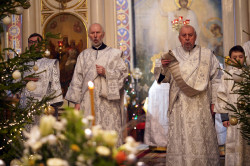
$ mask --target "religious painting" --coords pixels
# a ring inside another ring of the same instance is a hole
[[[60,72],[60,80],[62,88],[63,94],[63,96],[65,96],[73,75],[74,69],[79,53],[83,51],[83,50],[87,48],[87,31],[86,27],[81,20],[77,17],[73,15],[65,13],[58,15],[53,18],[49,21],[45,27],[44,33],[50,32],[54,34],[56,34],[60,33],[61,37],[61,39],[51,39],[49,42],[50,58],[57,59],[59,60]]]
[[[143,91],[145,86],[146,85],[151,86],[154,80],[153,74],[150,72],[153,67],[155,59],[160,58],[160,53],[166,51],[173,49],[180,45],[178,37],[180,27],[185,24],[191,25],[196,29],[197,37],[196,44],[209,48],[216,55],[222,67],[224,64],[222,20],[222,15],[221,0],[149,0],[135,0],[132,5],[134,18],[134,33],[135,37],[134,46],[135,50],[134,55],[134,65],[142,70],[143,76],[140,82],[142,88],[141,94],[144,99],[147,94],[147,90]]]

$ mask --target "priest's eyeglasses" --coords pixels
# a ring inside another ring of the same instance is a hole
[[[31,44],[35,44],[39,42],[38,40],[34,41],[32,40],[28,40],[28,43]]]

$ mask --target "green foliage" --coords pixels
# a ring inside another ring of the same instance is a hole
[[[49,165],[48,162],[50,159],[54,159],[58,162],[65,162],[68,164],[59,164],[62,165],[69,165],[74,166],[78,165],[95,166],[117,166],[118,164],[116,158],[117,154],[122,151],[126,155],[133,154],[127,150],[136,149],[137,143],[133,141],[127,141],[127,143],[123,148],[119,149],[116,148],[116,144],[118,135],[112,131],[103,130],[97,126],[92,126],[92,118],[88,117],[84,118],[82,112],[69,108],[67,108],[60,121],[56,121],[54,117],[50,116],[43,116],[40,122],[40,126],[34,126],[29,134],[24,134],[28,137],[25,149],[26,152],[20,160],[23,165],[31,166],[32,165]],[[131,166],[135,164],[135,162],[128,163],[125,156],[125,159],[122,159],[122,163],[126,163]],[[51,134],[47,133],[46,130],[50,130],[51,128],[53,131]],[[46,125],[46,128],[42,127]],[[35,146],[38,144],[40,146]]]
[[[22,91],[25,87],[28,80],[27,78],[33,78],[37,77],[37,74],[31,74],[27,76],[24,76],[23,73],[32,71],[32,68],[36,60],[43,57],[46,44],[48,43],[48,38],[58,38],[58,35],[53,35],[48,33],[45,40],[38,42],[37,46],[33,46],[28,50],[26,49],[20,56],[13,49],[9,48],[4,49],[4,51],[13,51],[15,55],[15,58],[4,60],[4,54],[0,54],[0,93],[0,152],[0,158],[4,159],[8,163],[12,159],[16,157],[20,157],[20,151],[22,151],[22,142],[20,145],[20,138],[22,138],[21,132],[25,125],[32,123],[32,116],[41,114],[47,102],[56,97],[54,94],[45,97],[40,101],[30,98],[28,103],[25,108],[21,108],[18,97]],[[21,78],[17,80],[13,79],[12,75],[15,70],[19,70],[21,74]]]
[[[230,111],[234,112],[241,125],[240,129],[243,137],[246,141],[247,139],[248,144],[250,144],[250,67],[249,65],[247,66],[242,65],[238,62],[235,63],[231,62],[230,65],[242,69],[242,73],[236,76],[238,76],[243,78],[243,81],[239,82],[234,81],[234,85],[232,89],[232,94],[234,94],[238,95],[237,102],[235,103],[229,103],[225,101],[223,101],[227,103],[226,109]],[[226,71],[225,72],[231,76],[233,76],[231,74]]]
[[[0,19],[1,19],[5,17],[9,14],[16,14],[16,10],[15,8],[19,6],[21,6],[25,9],[28,9],[30,6],[30,2],[27,0],[1,0],[0,3]]]

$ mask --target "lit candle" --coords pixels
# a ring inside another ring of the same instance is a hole
[[[90,95],[91,107],[91,113],[94,119],[93,120],[93,126],[95,123],[95,117],[94,102],[94,83],[91,81],[88,82],[88,87]]]
[[[184,18],[181,16],[179,16],[179,20],[182,20]]]

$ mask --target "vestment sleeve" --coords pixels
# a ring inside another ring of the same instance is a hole
[[[84,56],[83,52],[78,56],[76,65],[74,71],[73,77],[65,97],[65,99],[76,104],[77,103],[79,104],[81,101],[83,96],[82,92],[83,80],[83,71],[84,63],[83,56]]]
[[[63,100],[61,87],[60,82],[60,77],[59,62],[58,63],[57,59],[53,65],[50,77],[50,85],[48,91],[50,92],[48,92],[49,94],[54,93],[55,93],[54,96],[58,96],[49,102],[53,105],[57,106],[61,106],[63,104]]]

